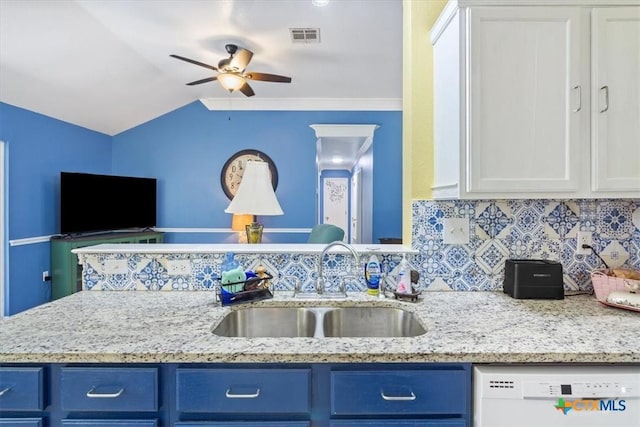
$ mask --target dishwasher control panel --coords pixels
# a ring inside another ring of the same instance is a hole
[[[617,381],[574,381],[570,382],[552,381],[524,381],[522,393],[524,398],[566,397],[587,398],[585,397],[593,398],[638,397],[639,390],[635,390],[634,385],[630,382],[626,383]]]

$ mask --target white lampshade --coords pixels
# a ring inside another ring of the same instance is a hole
[[[241,88],[245,83],[245,79],[241,76],[235,73],[231,73],[225,72],[227,73],[220,73],[217,77],[217,79],[223,87],[230,92],[235,91]]]
[[[274,192],[268,165],[266,162],[258,161],[247,161],[245,165],[245,169],[242,180],[234,197],[228,206],[225,210],[226,213],[239,214],[264,215],[284,215]]]

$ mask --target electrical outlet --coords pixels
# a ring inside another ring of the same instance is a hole
[[[104,272],[107,274],[126,274],[128,271],[127,259],[108,259],[104,261]]]
[[[175,260],[167,260],[167,275],[186,275],[190,274],[191,270],[191,265],[189,259],[179,259]]]
[[[577,239],[577,254],[582,255],[588,255],[592,252],[590,248],[583,248],[583,245],[587,245],[592,246],[592,233],[587,231],[579,231]]]
[[[43,271],[42,274],[42,281],[45,282],[49,280],[50,280],[49,271]]]

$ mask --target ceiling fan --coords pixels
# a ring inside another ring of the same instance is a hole
[[[177,55],[172,54],[169,56],[218,72],[219,74],[199,80],[188,83],[186,84],[192,86],[217,80],[224,88],[230,92],[238,90],[248,97],[255,95],[254,90],[248,85],[248,80],[265,81],[269,82],[290,83],[292,78],[273,74],[246,71],[246,68],[251,60],[253,55],[251,51],[243,48],[239,48],[234,44],[228,44],[224,46],[230,56],[219,61],[218,67],[207,64]]]

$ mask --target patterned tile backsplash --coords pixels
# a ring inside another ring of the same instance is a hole
[[[604,267],[602,261],[590,250],[588,255],[576,254],[578,231],[592,232],[592,247],[610,266],[640,269],[640,200],[601,199],[575,200],[463,200],[441,201],[421,200],[412,202],[412,247],[420,251],[411,262],[421,273],[420,285],[427,290],[454,290],[458,291],[501,290],[506,258],[533,258],[560,261],[563,266],[565,290],[592,291],[590,272]],[[444,244],[443,233],[445,219],[462,218],[469,220],[469,242],[465,244]]]
[[[419,252],[408,257],[413,269],[420,272],[417,289],[431,291],[449,290],[462,291],[498,291],[502,289],[505,259],[512,258],[547,259],[562,262],[566,290],[592,291],[590,272],[605,267],[597,255],[590,250],[586,256],[577,254],[578,231],[592,232],[592,247],[610,267],[622,266],[640,270],[640,200],[608,200],[464,200],[442,201],[421,200],[413,202],[412,248]],[[220,272],[225,253],[151,255],[120,253],[83,256],[83,288],[89,290],[148,290],[152,291],[213,290]],[[294,281],[299,281],[302,292],[314,292],[320,255],[293,253],[270,253],[266,254],[237,254],[237,260],[248,270],[261,265],[274,274],[273,286],[277,290],[292,291]],[[366,291],[362,265],[353,266],[347,256],[331,252],[323,262],[327,276],[344,278],[348,292]],[[401,254],[376,252],[388,274],[385,279],[389,286],[394,286]],[[445,223],[454,218],[456,230],[469,236],[468,243],[445,243],[443,236]],[[365,262],[369,255],[364,253],[360,261]]]

